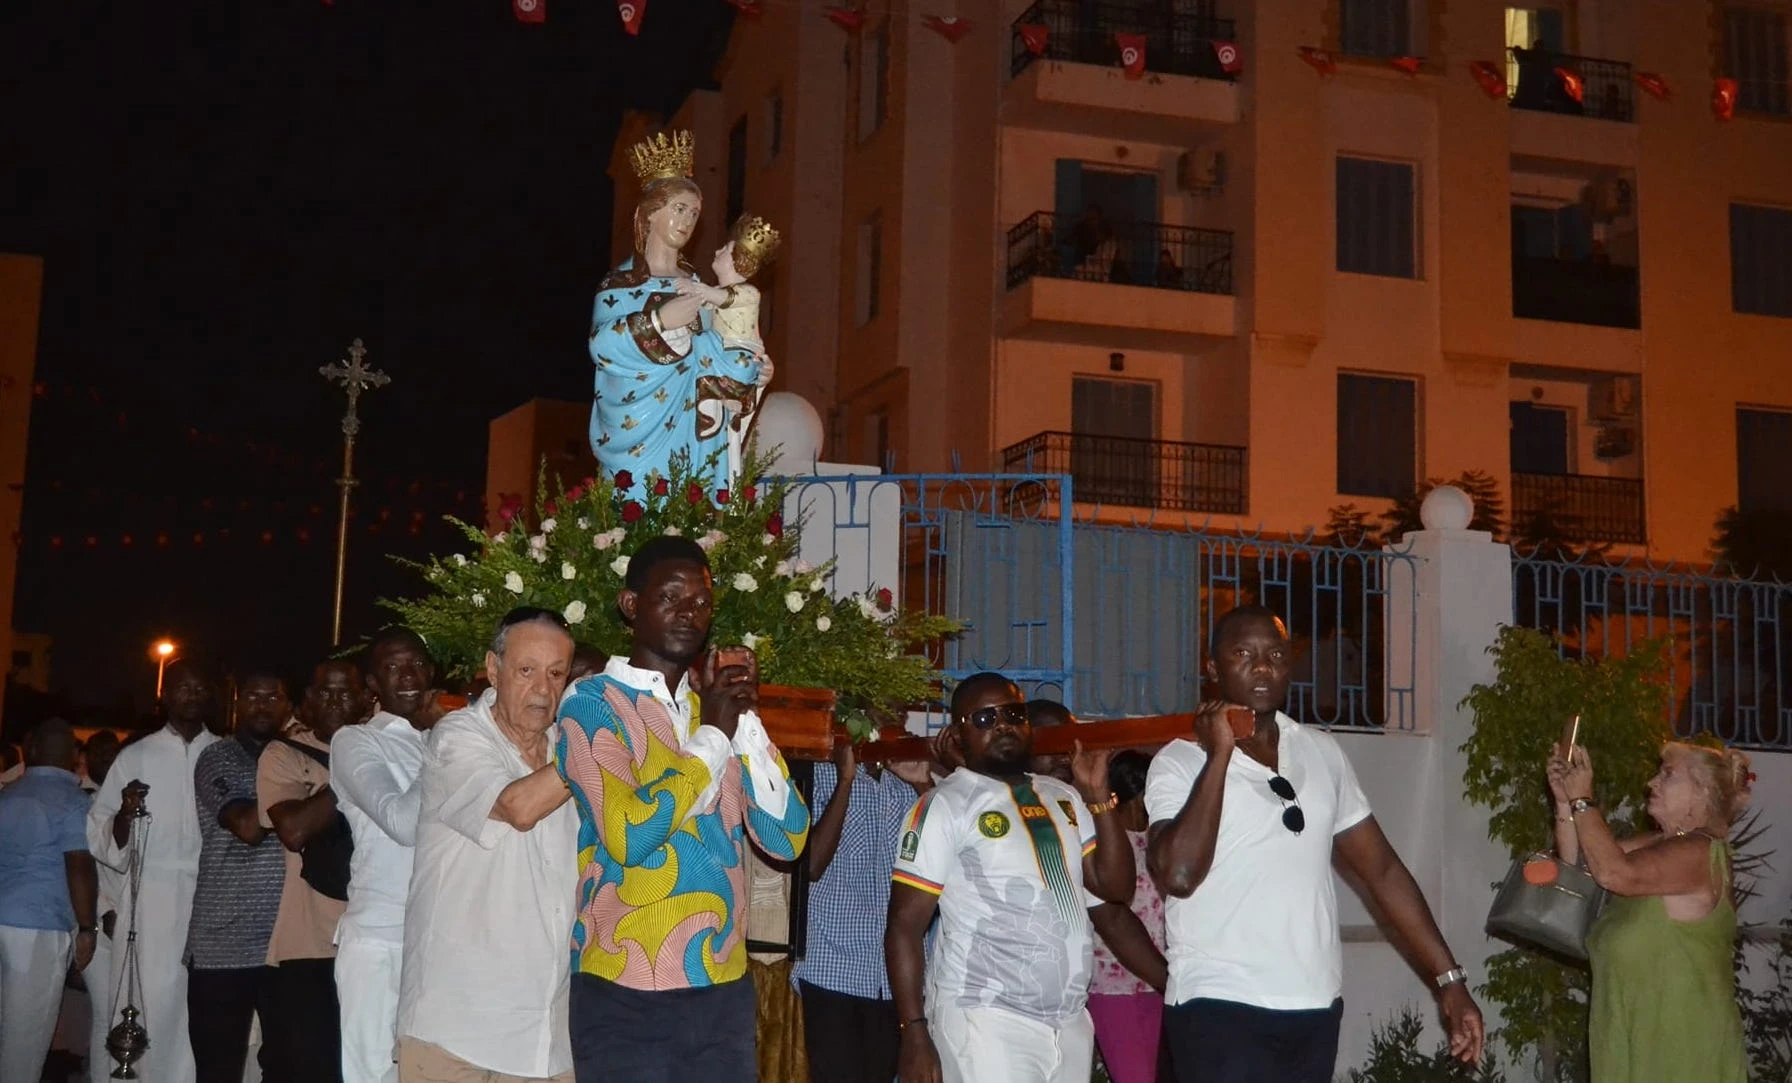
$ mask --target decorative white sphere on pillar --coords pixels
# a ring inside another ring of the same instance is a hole
[[[753,430],[752,443],[756,453],[772,456],[765,467],[767,473],[776,476],[792,476],[809,472],[820,459],[825,432],[823,421],[816,408],[800,395],[787,391],[775,391],[767,394],[760,406]]]
[[[1420,510],[1420,517],[1423,527],[1428,530],[1467,530],[1473,518],[1474,508],[1472,499],[1460,488],[1450,485],[1439,485],[1432,489],[1423,499]]]

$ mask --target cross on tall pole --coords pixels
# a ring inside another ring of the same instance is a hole
[[[347,407],[341,422],[343,437],[343,469],[336,483],[340,491],[340,499],[331,641],[334,646],[340,644],[351,492],[357,484],[353,469],[355,441],[359,430],[358,401],[363,391],[383,387],[391,381],[388,375],[365,364],[366,350],[360,338],[355,338],[347,351],[347,360],[320,366],[318,372],[326,379],[343,387],[347,397]]]

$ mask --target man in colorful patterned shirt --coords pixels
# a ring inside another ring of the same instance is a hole
[[[758,673],[750,652],[705,651],[713,600],[707,555],[691,540],[669,535],[648,541],[631,557],[617,605],[634,632],[631,653],[570,688],[561,706],[555,757],[578,808],[581,877],[572,940],[571,1036],[576,1079],[659,1083],[685,1079],[693,1070],[716,1083],[755,1081],[755,989],[746,976],[747,839],[774,860],[793,860],[805,845],[809,813],[755,712]]]

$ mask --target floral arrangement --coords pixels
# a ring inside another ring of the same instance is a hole
[[[757,653],[762,679],[771,684],[832,689],[838,697],[840,719],[860,740],[874,730],[873,717],[936,697],[933,666],[920,651],[925,645],[961,630],[954,620],[896,608],[890,591],[836,598],[828,591],[833,565],[810,566],[797,557],[800,525],[783,519],[787,483],[761,481],[761,461],[748,462],[739,491],[709,491],[678,464],[670,477],[649,476],[638,489],[628,471],[550,490],[544,469],[533,517],[515,502],[500,508],[501,531],[490,536],[473,524],[450,519],[467,537],[471,551],[407,564],[419,572],[431,589],[421,597],[381,603],[425,638],[438,662],[452,677],[469,678],[479,673],[496,620],[515,605],[541,606],[563,614],[578,644],[611,655],[627,655],[631,636],[615,605],[632,552],[652,537],[669,534],[689,536],[708,553],[716,595],[710,644],[748,646]]]

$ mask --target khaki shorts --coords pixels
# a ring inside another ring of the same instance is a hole
[[[572,1083],[574,1074],[570,1071],[550,1077],[524,1077],[483,1069],[452,1055],[438,1046],[409,1037],[399,1038],[397,1061],[400,1083],[540,1083],[544,1078],[550,1083]]]

